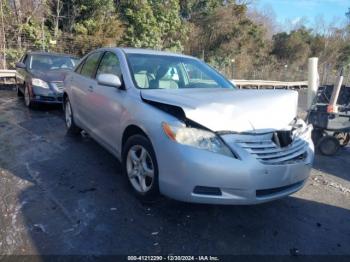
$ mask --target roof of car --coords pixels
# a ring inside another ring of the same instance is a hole
[[[28,51],[27,54],[32,55],[49,55],[54,56],[71,57],[78,58],[77,56],[68,54],[60,53],[51,52],[37,51]]]
[[[171,52],[165,51],[155,50],[151,49],[135,48],[119,48],[123,51],[128,54],[141,54],[158,55],[165,55],[172,56],[187,57],[191,57],[183,54]]]

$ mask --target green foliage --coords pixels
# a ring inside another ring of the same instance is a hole
[[[175,0],[162,1],[154,0],[150,0],[153,11],[154,16],[158,26],[160,34],[161,48],[174,51],[183,51],[182,41],[185,37],[186,30],[186,26],[183,22],[179,15],[180,13],[180,8],[179,1]]]
[[[221,0],[179,0],[181,9],[180,11],[182,16],[187,19],[192,19],[196,16],[206,16],[211,15],[213,11],[214,11],[218,8],[224,6],[228,6],[236,3],[235,2],[234,0],[227,0],[225,1]]]
[[[350,66],[350,43],[346,44],[341,50],[340,57],[339,56],[340,64],[343,66]]]
[[[126,24],[126,30],[123,39],[125,44],[130,46],[160,49],[161,47],[161,31],[159,27],[150,2],[146,0],[138,0],[134,1],[121,1],[122,15]]]
[[[272,54],[278,58],[286,63],[297,64],[304,64],[307,58],[312,54],[316,54],[319,50],[322,43],[321,39],[317,36],[313,36],[311,30],[304,28],[299,29],[288,33],[283,32],[277,34],[273,36],[273,45]]]
[[[326,38],[320,35],[315,35],[312,39],[310,43],[311,55],[311,56],[315,57],[319,57],[322,53],[325,48],[326,42]]]
[[[106,46],[116,46],[120,41],[121,37],[123,34],[123,27],[118,14],[116,6],[113,0],[78,0],[74,1],[64,0],[63,4],[61,17],[71,18],[66,20],[62,19],[60,27],[63,32],[63,37],[71,39],[70,44],[77,55],[82,55],[95,48]],[[52,12],[55,13],[56,6],[52,5]]]
[[[247,18],[247,8],[243,5],[238,5],[227,0],[224,4],[222,1],[211,1],[212,5],[203,6],[197,5],[190,22],[192,23],[190,40],[188,52],[198,56],[204,56],[205,60],[230,76],[234,61],[236,69],[248,71],[254,66],[262,62],[267,51],[268,45],[264,37],[265,31],[260,25],[257,25]]]
[[[22,30],[26,40],[31,42],[32,46],[31,48],[35,49],[48,49],[51,36],[50,32],[46,26],[42,27],[42,24],[38,21],[34,20],[32,20],[27,23],[28,24],[24,24]]]
[[[15,68],[15,63],[19,61],[25,50],[15,48],[8,48],[10,49],[6,49],[6,53],[7,67],[13,69]]]
[[[43,46],[50,51],[65,52],[83,55],[93,49],[104,46],[124,46],[150,48],[182,52],[202,58],[223,72],[230,76],[234,70],[240,72],[241,77],[257,70],[269,72],[279,68],[294,68],[301,71],[306,64],[307,57],[318,56],[322,64],[329,63],[336,67],[350,63],[350,8],[346,15],[349,22],[347,28],[329,28],[327,35],[321,35],[303,27],[290,32],[280,32],[271,37],[273,29],[267,28],[269,23],[258,22],[248,11],[247,5],[235,0],[134,0],[42,0],[28,1],[18,0],[18,5],[14,6],[12,1],[3,1],[5,31],[8,59],[15,59],[26,49],[42,49]]]
[[[177,0],[160,1],[154,0],[137,0],[135,1],[121,1],[121,14],[126,24],[126,29],[123,40],[125,44],[129,46],[160,49],[167,49],[177,51],[181,51],[183,48],[181,42],[184,39],[186,30],[182,20],[179,15],[180,11],[180,6]]]

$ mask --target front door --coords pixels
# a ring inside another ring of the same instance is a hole
[[[112,150],[117,153],[116,149],[120,148],[118,144],[118,134],[121,132],[120,127],[120,120],[124,110],[123,102],[125,99],[126,91],[124,90],[109,86],[97,84],[94,90],[94,98],[90,100],[91,114],[91,118],[93,119],[94,131],[97,136]],[[111,52],[105,52],[102,58],[96,73],[96,80],[100,74],[113,74],[122,79],[121,68],[119,60],[116,54]]]

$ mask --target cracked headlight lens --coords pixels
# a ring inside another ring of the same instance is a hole
[[[183,126],[184,127],[178,127],[172,126],[166,123],[162,123],[163,130],[167,137],[174,141],[178,142],[178,143],[186,145],[216,153],[224,155],[231,157],[235,157],[235,156],[222,140],[214,133],[200,129]]]

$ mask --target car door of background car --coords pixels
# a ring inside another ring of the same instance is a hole
[[[94,120],[92,118],[92,106],[94,98],[93,96],[97,83],[94,78],[96,71],[97,66],[100,60],[102,52],[94,52],[87,57],[77,69],[75,73],[71,76],[70,80],[71,94],[72,105],[74,114],[82,128],[86,129],[93,132],[95,127],[93,124]]]
[[[120,119],[124,109],[123,102],[125,99],[126,91],[124,90],[109,86],[98,84],[94,91],[94,99],[90,100],[91,112],[94,126],[96,134],[107,147],[115,153],[119,153],[118,139],[120,131]],[[122,80],[122,76],[120,62],[116,54],[106,51],[103,56],[96,72],[96,80],[99,74],[113,74],[117,76]]]
[[[25,68],[16,68],[16,81],[20,88],[20,90],[23,94],[24,92],[24,88],[23,84],[24,84],[27,72],[26,70],[28,70]],[[26,53],[21,59],[20,61],[28,67],[27,63],[26,63],[28,56]]]

